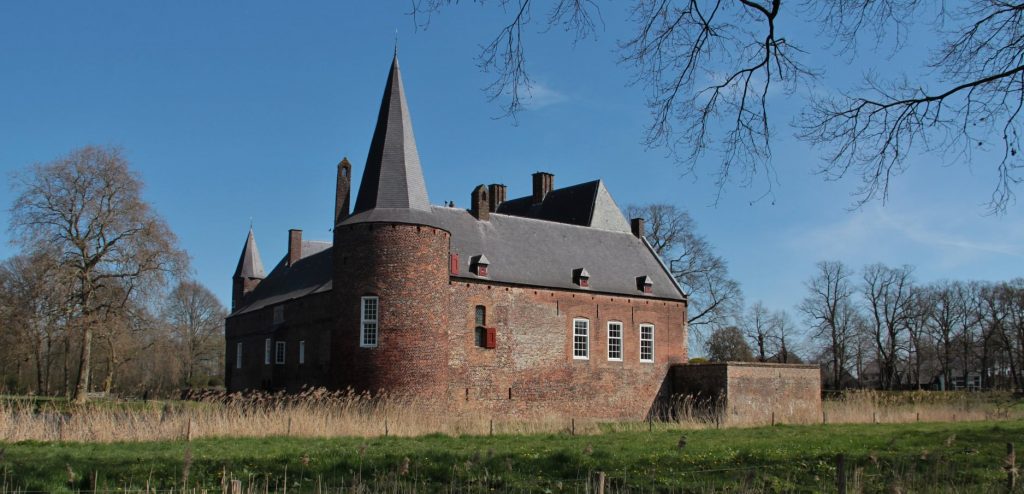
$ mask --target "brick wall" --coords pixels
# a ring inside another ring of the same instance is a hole
[[[303,385],[314,386],[324,386],[329,384],[330,340],[336,322],[331,309],[331,293],[325,292],[283,302],[283,323],[274,325],[273,317],[274,305],[227,319],[225,327],[225,373],[227,389],[232,392],[250,389],[257,389],[298,391]],[[284,341],[286,345],[285,364],[276,364],[276,341]],[[242,368],[236,368],[236,349],[239,342],[243,345]],[[271,341],[271,364],[265,364],[265,341],[268,337]],[[305,363],[299,364],[299,341],[305,341]]]
[[[807,365],[731,362],[680,365],[672,369],[671,389],[674,394],[682,394],[725,397],[723,421],[747,424],[755,423],[771,423],[773,419],[777,423],[819,423],[822,419],[821,388],[820,371],[818,365]]]
[[[332,347],[332,382],[334,387],[376,392],[382,390],[400,393],[413,392],[426,399],[442,403],[448,389],[448,271],[449,233],[443,230],[425,226],[389,224],[357,224],[337,228],[335,232],[334,255],[334,309],[338,316]],[[375,348],[360,348],[360,298],[367,295],[379,296],[379,345]]]
[[[647,416],[658,397],[670,366],[687,361],[684,302],[501,285],[484,281],[476,282],[453,278],[449,284],[451,303],[448,362],[450,366],[449,405],[452,413],[480,413],[510,416],[537,414],[618,419],[641,419]],[[477,347],[475,337],[475,308],[478,304],[486,307],[487,325],[497,328],[496,349]],[[590,326],[589,359],[573,359],[573,321],[577,318],[588,319]],[[608,356],[608,324],[611,320],[623,323],[622,361],[609,361]],[[640,362],[639,324],[654,324],[654,362]]]

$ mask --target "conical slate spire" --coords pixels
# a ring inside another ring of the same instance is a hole
[[[264,268],[257,248],[252,227],[250,228],[243,250],[233,277],[236,278],[242,278],[261,279],[265,278]]]
[[[392,62],[367,160],[354,209],[353,214],[376,208],[397,208],[430,211],[430,206],[413,133],[412,124],[405,97],[398,61],[396,54]]]

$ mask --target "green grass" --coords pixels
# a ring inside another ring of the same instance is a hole
[[[855,469],[866,492],[888,490],[893,483],[911,491],[992,492],[1003,485],[1006,442],[1024,438],[1024,421],[1003,422],[861,425],[783,426],[725,430],[609,432],[590,436],[551,435],[478,437],[358,438],[322,439],[289,438],[203,439],[192,442],[122,443],[108,444],[27,442],[1,445],[0,469],[7,492],[16,489],[59,491],[91,488],[94,474],[98,488],[142,488],[149,480],[153,488],[180,488],[186,452],[190,454],[189,487],[219,488],[223,471],[248,483],[254,479],[280,492],[286,467],[290,492],[313,491],[317,480],[334,488],[357,485],[398,491],[419,490],[583,492],[585,480],[593,471],[605,471],[613,491],[704,492],[716,489],[815,492],[835,486],[835,455],[845,453],[852,483]],[[677,447],[685,434],[685,448]],[[402,471],[408,457],[408,474]]]

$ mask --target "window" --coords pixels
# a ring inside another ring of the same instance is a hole
[[[643,362],[653,362],[654,358],[654,325],[640,325],[640,360]]]
[[[273,308],[273,324],[278,325],[284,323],[284,305],[278,305]]]
[[[573,358],[585,360],[589,359],[589,320],[585,319],[573,319]]]
[[[299,350],[298,363],[300,364],[304,364],[305,362],[305,341],[300,339],[299,344]]]
[[[242,369],[242,363],[243,345],[240,341],[236,344],[235,369]]]
[[[269,365],[271,362],[271,338],[266,338],[265,341],[265,356],[264,361],[265,365]]]
[[[286,348],[286,343],[283,341],[276,341],[275,364],[285,364]]]
[[[360,346],[370,348],[378,346],[378,320],[379,308],[378,297],[374,296],[366,296],[361,298],[361,316],[360,339]]]
[[[486,322],[486,307],[482,305],[477,305],[475,308],[475,325],[474,336],[476,347],[486,348],[486,330],[485,326]]]
[[[622,361],[622,323],[618,322],[608,322],[608,360],[613,361]]]

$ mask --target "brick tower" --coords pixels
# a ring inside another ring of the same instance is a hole
[[[448,264],[450,233],[434,225],[396,56],[392,62],[359,191],[351,216],[339,215],[334,230],[333,288],[339,317],[332,345],[334,356],[332,374],[337,386],[373,392],[385,389],[392,394],[414,393],[421,397],[446,398],[448,383]]]

